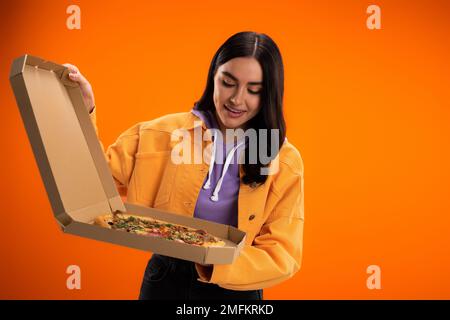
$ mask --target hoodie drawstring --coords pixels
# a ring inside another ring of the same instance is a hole
[[[233,158],[233,156],[237,149],[242,146],[245,142],[245,140],[237,145],[228,153],[220,179],[219,179],[211,197],[209,198],[216,203],[219,199],[219,195],[218,195],[221,189],[222,183],[226,173]],[[204,183],[203,189],[209,189],[210,187],[211,178],[215,160],[216,154],[216,137],[214,136],[212,153],[211,157],[209,170],[208,174],[208,178],[205,184]]]
[[[202,188],[206,190],[210,188],[210,183],[213,169],[213,165],[215,161],[216,149],[216,136],[214,132],[213,135],[213,143],[212,152],[209,169],[208,176],[208,178],[206,182]]]

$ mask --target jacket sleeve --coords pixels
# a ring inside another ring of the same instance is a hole
[[[276,205],[251,245],[245,246],[238,257],[231,265],[214,265],[210,267],[195,264],[200,277],[199,281],[215,283],[224,288],[235,290],[252,290],[266,288],[281,283],[294,275],[301,268],[303,239],[304,211],[303,173],[295,173],[291,171],[289,175],[278,188],[274,185],[271,192],[277,199]]]
[[[96,106],[90,114],[91,121],[94,127],[102,149],[119,192],[122,197],[126,197],[127,193],[128,184],[134,168],[135,158],[135,154],[137,150],[139,139],[139,124],[136,125],[130,128],[121,134],[114,143],[107,148],[106,153],[102,143],[99,137],[96,119],[96,114],[97,108]]]

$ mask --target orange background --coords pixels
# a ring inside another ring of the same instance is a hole
[[[79,299],[136,299],[149,253],[65,234],[57,227],[8,80],[10,64],[14,58],[27,53],[60,63],[71,62],[91,81],[96,97],[100,138],[107,147],[124,130],[137,122],[152,119],[168,113],[188,111],[203,91],[211,58],[219,46],[236,31],[251,30],[267,33],[278,43],[284,59],[286,78],[285,109],[288,139],[301,151],[305,166],[305,226],[303,267],[293,278],[264,292],[267,299],[450,299],[450,199],[449,195],[450,163],[449,43],[450,5],[448,1],[263,1],[127,1],[2,1],[0,11],[1,57],[0,61],[1,123],[1,191],[3,204],[1,230],[0,298]],[[367,30],[366,9],[371,3],[381,6],[382,30]],[[81,290],[67,290],[65,269],[72,263],[81,267]],[[81,30],[68,30],[66,9],[71,3],[81,6]],[[368,290],[366,268],[372,264],[381,266],[381,290]]]

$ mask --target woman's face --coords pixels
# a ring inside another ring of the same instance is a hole
[[[236,129],[240,128],[245,129],[245,124],[259,112],[260,106],[260,95],[262,88],[263,74],[262,69],[258,61],[252,57],[239,57],[230,60],[219,67],[214,77],[214,93],[213,97],[221,131],[227,129]]]

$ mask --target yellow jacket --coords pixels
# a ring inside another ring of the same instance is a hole
[[[245,246],[233,264],[225,265],[214,265],[211,272],[211,268],[195,264],[201,281],[214,283],[224,288],[236,290],[248,290],[259,289],[275,285],[293,276],[300,268],[302,260],[304,209],[303,163],[300,152],[286,140],[280,149],[278,157],[279,170],[274,174],[269,176],[264,184],[255,188],[241,182],[238,198],[238,228],[247,233]],[[177,142],[171,142],[171,134],[176,129],[184,128],[193,136],[194,127],[201,126],[204,133],[207,128],[203,121],[191,112],[169,114],[150,121],[138,123],[121,134],[113,144],[108,147],[105,153],[111,172],[122,196],[126,196],[129,202],[193,217],[197,197],[208,173],[209,164],[204,162],[200,164],[175,164],[170,160],[171,150]],[[96,130],[96,109],[90,115]],[[204,141],[203,149],[212,141]],[[241,166],[240,174],[242,178],[243,171]]]

